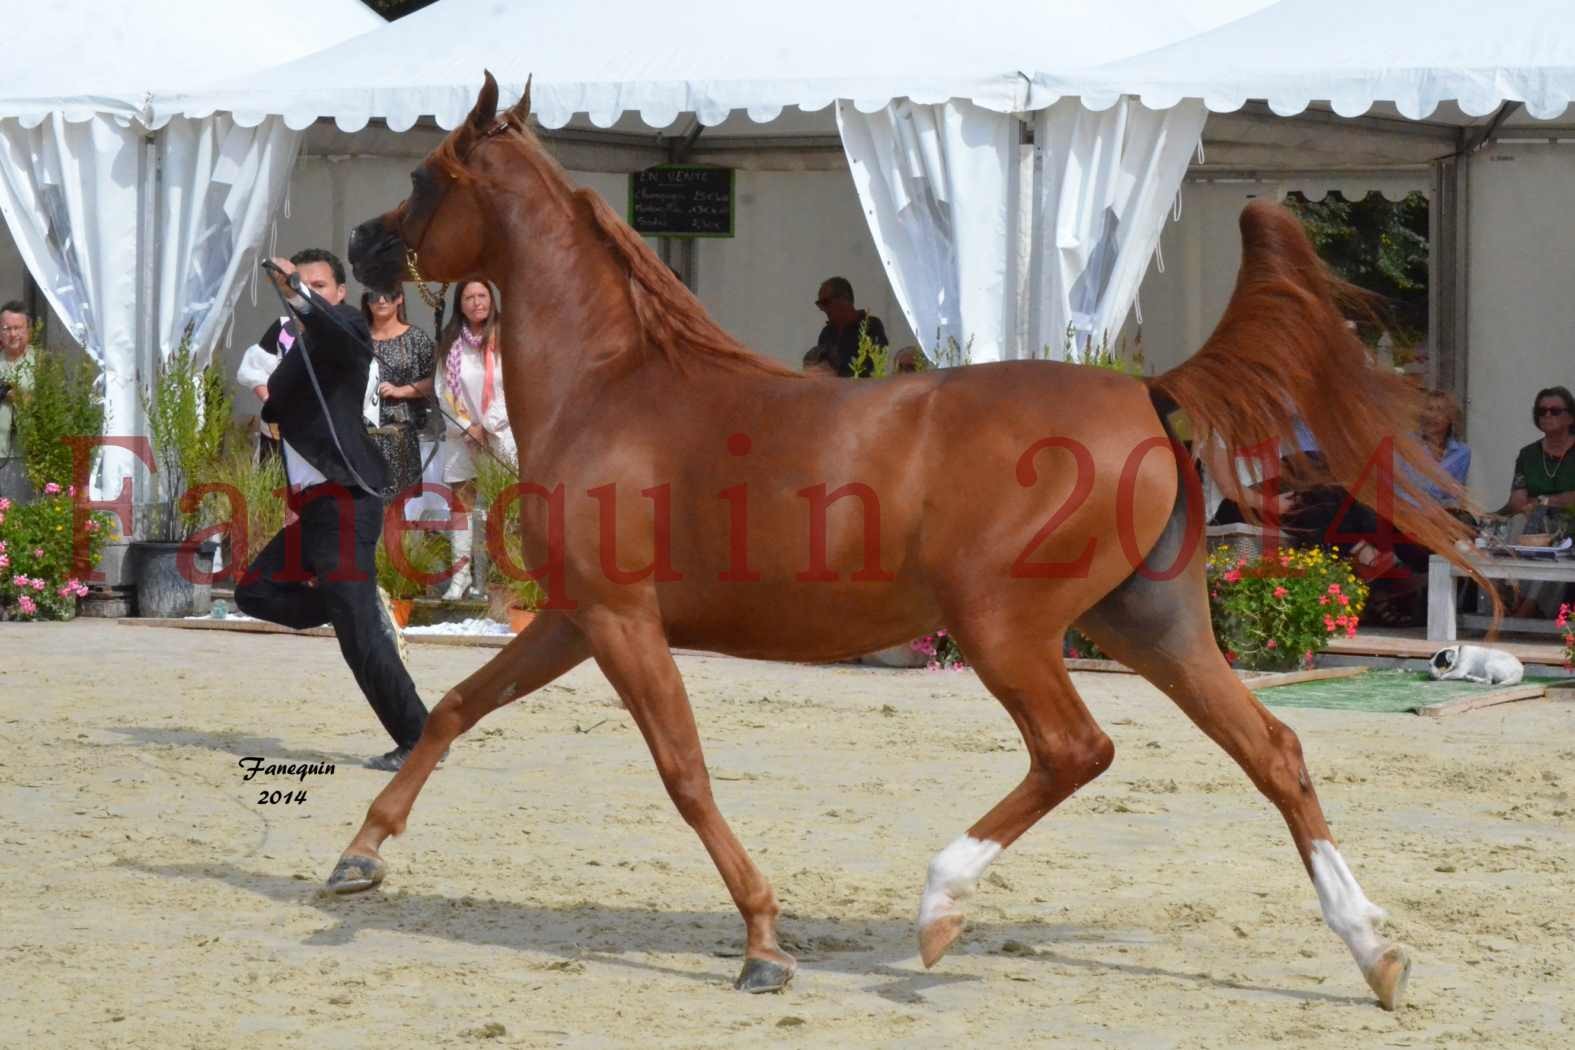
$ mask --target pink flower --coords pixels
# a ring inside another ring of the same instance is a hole
[[[1228,583],[1234,584],[1241,580],[1242,574],[1239,568],[1226,572],[1223,578]]]
[[[60,486],[56,483],[50,482],[45,485],[44,490],[44,495],[51,495],[58,494],[61,490]]]
[[[73,485],[68,486],[67,492],[69,496],[74,498],[76,494],[76,487]]]
[[[41,547],[33,549],[33,558],[44,558],[44,551]]]
[[[1228,649],[1225,653],[1225,657],[1230,664],[1235,664],[1238,659],[1238,654]]]
[[[13,585],[19,588],[24,588],[30,585],[30,580],[26,575],[18,574],[12,578]]]
[[[0,554],[0,569],[9,566],[10,560],[8,556],[4,554]]]
[[[1288,590],[1282,586],[1277,586],[1273,592],[1273,597],[1277,599],[1283,599],[1289,594]]]
[[[1329,603],[1329,599],[1327,595],[1321,595],[1319,598],[1319,606],[1327,606]]]
[[[1348,624],[1346,631],[1346,636],[1349,638],[1354,638],[1357,633],[1357,624],[1354,622]]]
[[[1571,608],[1568,603],[1561,604],[1555,623],[1557,627],[1563,628],[1567,625]],[[0,544],[0,549],[3,549],[3,544]]]
[[[25,615],[32,615],[37,612],[37,607],[33,600],[29,597],[24,595],[19,598],[18,605],[21,612]]]
[[[1270,650],[1278,649],[1277,640],[1271,638],[1266,643],[1266,648]]]
[[[1323,618],[1323,622],[1326,632],[1332,633],[1336,627],[1335,621],[1329,616],[1325,615]]]
[[[1342,594],[1338,596],[1339,604],[1342,606],[1348,606],[1350,603],[1350,598],[1346,595]]]
[[[33,590],[41,592],[45,589],[46,583],[42,578],[34,577],[31,584]]]
[[[1328,593],[1333,594],[1339,594],[1341,590],[1339,583],[1331,583],[1328,588]]]
[[[1240,569],[1246,567],[1248,563],[1246,559],[1239,559],[1236,564],[1236,568]]]
[[[0,511],[4,511],[9,510],[12,504],[8,498],[0,497]]]
[[[951,666],[951,671],[958,672],[964,671],[967,669],[967,665],[961,661],[954,661]]]
[[[85,531],[89,533],[96,533],[99,529],[99,524],[94,520],[90,518],[84,524]]]
[[[942,669],[942,665],[938,661],[932,660],[926,665],[928,671],[938,671]]]
[[[948,632],[945,628],[939,628],[936,632],[935,637],[940,638],[946,637]]]

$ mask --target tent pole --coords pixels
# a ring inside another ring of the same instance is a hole
[[[137,303],[138,323],[136,361],[130,380],[137,392],[127,420],[129,436],[147,435],[142,393],[151,389],[158,368],[157,335],[158,237],[157,206],[163,179],[156,135],[149,133],[143,140],[143,176],[141,183],[138,232],[139,258]],[[118,450],[116,454],[130,461],[134,509],[140,502],[151,502],[156,496],[151,489],[152,478],[138,456]],[[141,538],[142,522],[133,515],[137,538]],[[116,492],[108,494],[110,498],[118,496]],[[101,459],[101,471],[105,469]]]

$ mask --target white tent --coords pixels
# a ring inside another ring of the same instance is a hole
[[[1261,7],[1266,0],[1209,0],[1180,6],[1164,0],[1011,0],[970,10],[962,26],[955,5],[934,0],[810,0],[796,5],[743,5],[717,0],[663,6],[632,0],[575,5],[533,0],[504,5],[487,0],[443,0],[372,34],[276,69],[270,75],[153,99],[154,117],[228,112],[242,125],[276,115],[297,129],[324,117],[353,132],[375,117],[402,131],[425,115],[445,129],[456,125],[473,103],[482,66],[501,76],[504,105],[517,99],[527,73],[533,77],[533,113],[546,128],[563,128],[578,114],[604,129],[635,112],[651,127],[668,127],[684,115],[712,128],[740,110],[756,121],[775,121],[789,107],[812,113],[836,103],[836,117],[876,246],[909,325],[922,341],[972,339],[975,360],[1012,356],[1048,344],[1059,350],[1067,322],[1090,331],[1125,313],[1201,124],[1201,109],[1148,120],[1135,113],[1090,119],[1068,104],[1038,116],[1033,70],[1091,65],[1180,39]],[[1023,310],[1039,243],[1055,246],[1042,285],[1056,309]],[[1019,156],[1024,119],[1037,120],[1044,165]]]
[[[1407,119],[1450,119],[1449,112],[1437,112],[1441,103],[1454,102],[1467,119],[1492,115],[1504,102],[1521,102],[1536,119],[1558,118],[1575,95],[1575,41],[1569,0],[1434,0],[1422,6],[1405,0],[1280,0],[1224,26],[1091,71],[1039,70],[1034,77],[1035,89],[1050,95],[1076,95],[1092,108],[1101,109],[1123,96],[1137,96],[1149,108],[1166,109],[1185,99],[1200,99],[1211,112],[1233,112],[1250,99],[1263,99],[1277,115],[1301,114],[1314,100],[1329,102],[1334,113],[1354,118],[1385,102]]]
[[[208,0],[106,5],[88,0],[56,0],[48,5],[24,4],[7,19],[4,89],[0,89],[0,208],[25,265],[74,337],[104,372],[107,435],[144,435],[139,392],[189,329],[199,355],[211,347],[240,287],[239,276],[279,203],[299,139],[277,119],[243,127],[226,117],[152,119],[146,107],[151,93],[257,69],[325,47],[384,23],[356,0],[216,4]],[[97,493],[116,492],[133,467],[130,455],[111,451],[95,484]]]

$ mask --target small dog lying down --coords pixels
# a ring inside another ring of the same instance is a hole
[[[1493,685],[1514,685],[1522,680],[1524,669],[1520,661],[1508,652],[1482,646],[1465,644],[1443,648],[1434,653],[1430,660],[1430,673],[1434,680],[1462,680]]]

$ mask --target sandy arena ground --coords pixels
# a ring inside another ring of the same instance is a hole
[[[1329,818],[1358,877],[1416,953],[1409,1005],[1393,1016],[1378,1010],[1342,944],[1325,927],[1281,821],[1241,775],[1152,688],[1129,676],[1079,674],[1079,688],[1117,745],[1117,764],[1004,854],[973,901],[964,940],[930,973],[917,962],[913,922],[926,862],[1019,779],[1025,761],[1011,722],[971,675],[781,665],[681,656],[723,811],[778,889],[786,944],[802,965],[786,994],[751,998],[732,992],[742,926],[706,854],[669,805],[638,734],[593,665],[496,715],[459,743],[420,799],[408,833],[384,849],[392,871],[381,892],[336,899],[317,890],[385,777],[356,764],[387,745],[330,640],[147,629],[84,620],[70,625],[0,625],[0,1045],[22,1047],[206,1048],[240,1036],[248,1047],[647,1046],[1504,1047],[1570,1047],[1575,1035],[1575,703],[1539,701],[1440,720],[1282,709],[1301,736]],[[430,704],[492,651],[414,645],[412,669]],[[243,782],[240,757],[338,763],[331,777]],[[260,789],[307,791],[305,803],[259,805]]]

